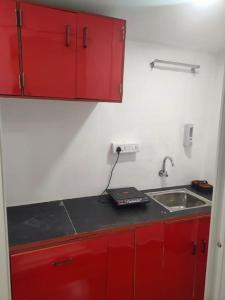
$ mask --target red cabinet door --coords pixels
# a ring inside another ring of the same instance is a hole
[[[164,242],[164,223],[156,223],[136,230],[136,244],[135,271],[135,300],[159,300],[168,299],[163,297],[162,291],[163,287],[162,277],[163,273],[163,264]]]
[[[88,240],[76,241],[70,244],[14,255],[11,258],[12,286],[13,300],[101,300],[105,300],[106,288],[107,247],[107,239],[103,238],[97,238]]]
[[[163,285],[164,297],[163,299],[172,300],[189,300],[193,299],[194,293],[194,277],[196,260],[197,252],[197,220],[186,220],[174,222],[169,222],[165,224],[165,246],[164,269],[164,281]]]
[[[120,102],[122,101],[123,93],[123,82],[124,64],[125,46],[126,26],[126,22],[123,20],[117,20],[117,19],[113,21],[113,30],[112,51],[112,62],[111,75],[110,94],[109,99],[112,101],[116,101]]]
[[[205,280],[207,263],[208,245],[209,236],[210,222],[210,218],[208,215],[207,217],[199,218],[198,223],[198,251],[197,262],[196,273],[195,300],[204,300],[204,296]]]
[[[102,16],[98,16],[82,13],[78,13],[78,29],[77,52],[77,97],[81,99],[99,100],[106,101],[120,101],[122,96],[122,82],[123,64],[124,42],[125,22]]]
[[[133,274],[134,270],[134,232],[128,232],[126,233],[114,234],[109,236],[108,247],[108,259],[107,292],[106,300],[133,300],[134,290],[133,291],[134,283],[134,278]]]
[[[23,18],[21,32],[22,30],[22,42],[23,60],[24,76],[25,80],[24,85],[24,95],[27,96],[71,99],[76,97],[76,23],[76,14],[26,3],[21,3],[21,9]]]
[[[20,95],[19,82],[19,62],[18,39],[17,33],[16,14],[16,0],[0,0],[0,62],[0,71],[1,69],[0,78],[0,94],[5,95]]]

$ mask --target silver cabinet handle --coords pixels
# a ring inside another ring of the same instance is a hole
[[[71,37],[70,39],[71,35],[71,27],[72,26],[68,25],[66,27],[66,47],[70,47],[71,45]]]
[[[196,255],[197,253],[197,246],[196,242],[192,242],[192,255]]]
[[[202,247],[201,251],[203,254],[206,253],[207,247],[207,241],[206,240],[202,240]]]
[[[83,46],[84,48],[88,48],[88,27],[84,27],[83,32]]]

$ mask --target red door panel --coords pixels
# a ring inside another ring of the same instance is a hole
[[[113,27],[113,23],[111,18],[79,13],[78,16],[78,37],[77,60],[77,97],[83,99],[98,99],[109,100],[111,65],[111,51]]]
[[[25,96],[62,98],[69,99],[76,97],[76,71],[76,14],[40,6],[25,3],[21,3],[21,7],[23,19],[22,30],[23,67],[24,65],[25,85],[24,92]]]
[[[208,246],[209,235],[210,223],[210,217],[208,216],[209,217],[200,218],[198,221],[198,254],[197,258],[196,277],[195,296],[195,300],[204,300],[205,277],[206,273],[207,262]]]
[[[1,69],[0,78],[0,94],[5,95],[20,95],[19,82],[19,61],[18,40],[16,18],[16,0],[0,0],[0,62],[0,71]]]
[[[124,49],[123,30],[124,22],[107,17],[78,13],[78,36],[77,59],[77,97],[81,99],[99,100],[106,101],[121,101],[121,96],[120,85],[122,82]]]
[[[106,300],[133,300],[133,283],[134,275],[133,277],[134,255],[134,233],[132,232],[126,233],[116,234],[109,237],[108,248],[108,266],[107,295]]]
[[[165,250],[164,273],[164,299],[171,300],[189,300],[193,299],[194,287],[194,276],[196,259],[197,251],[197,220],[185,220],[183,221],[173,222],[165,224]]]
[[[122,101],[123,91],[123,83],[124,61],[125,42],[126,28],[126,22],[123,20],[114,20],[113,25],[113,31],[112,52],[112,72],[110,90],[110,99],[116,101]]]
[[[106,286],[107,241],[105,238],[92,239],[94,240],[77,241],[66,245],[14,255],[11,258],[12,286],[13,300],[101,300],[105,300]]]
[[[163,298],[162,290],[163,286],[162,281],[163,268],[164,238],[164,223],[156,223],[136,230],[136,239],[135,278],[135,300],[158,300],[169,299],[167,298]]]

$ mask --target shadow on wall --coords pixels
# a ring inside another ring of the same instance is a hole
[[[184,148],[184,152],[187,158],[191,159],[192,157],[192,147],[182,147]]]
[[[5,172],[6,182],[8,178],[15,177],[12,170],[26,170],[26,178],[17,178],[23,186],[28,185],[29,190],[33,190],[35,194],[37,188],[45,184],[45,180],[55,167],[76,137],[82,130],[82,128],[92,112],[93,112],[97,104],[85,102],[72,102],[36,100],[7,100],[1,102],[3,137],[3,167]]]

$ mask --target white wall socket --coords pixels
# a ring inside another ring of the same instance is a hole
[[[118,152],[116,150],[119,146],[121,149],[121,154],[124,153],[135,153],[139,151],[140,151],[139,144],[135,143],[112,143],[112,151],[114,154]]]

